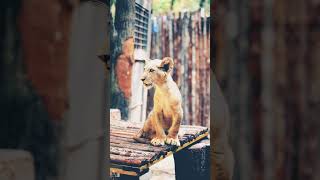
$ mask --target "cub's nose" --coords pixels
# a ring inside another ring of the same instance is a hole
[[[142,76],[141,81],[143,81],[147,78],[143,77]]]

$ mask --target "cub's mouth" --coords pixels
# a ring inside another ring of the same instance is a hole
[[[143,83],[145,87],[152,87],[152,83]]]

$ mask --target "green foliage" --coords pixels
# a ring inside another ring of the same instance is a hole
[[[211,0],[152,0],[152,7],[153,13],[154,15],[158,15],[166,13],[172,11],[170,12],[176,13],[184,11],[195,11],[199,10],[201,6],[205,9],[206,16],[210,14],[210,8]],[[111,6],[111,11],[114,18],[115,6],[116,0],[110,0]]]
[[[172,11],[174,13],[176,13],[184,11],[195,11],[200,9],[200,7],[201,3],[205,11],[208,16],[210,13],[210,6],[211,0],[153,0],[152,3],[153,14],[156,15],[162,14],[165,13]]]

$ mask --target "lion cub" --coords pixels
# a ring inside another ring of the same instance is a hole
[[[172,79],[171,74],[174,64],[172,58],[167,57],[162,60],[146,60],[146,64],[144,70],[141,80],[146,88],[151,89],[149,88],[155,87],[154,102],[154,106],[147,119],[144,124],[143,128],[135,135],[134,139],[141,142],[141,138],[145,138],[150,139],[152,145],[157,146],[164,145],[165,143],[171,145],[180,146],[180,142],[178,138],[178,134],[182,117],[183,117],[183,112],[181,104],[182,100],[181,94],[177,85]]]

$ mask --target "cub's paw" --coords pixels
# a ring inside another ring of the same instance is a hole
[[[167,137],[165,141],[165,143],[169,145],[180,146],[180,142],[178,138],[173,138]]]
[[[165,140],[160,138],[154,138],[151,140],[151,144],[155,146],[161,146],[165,144]]]

